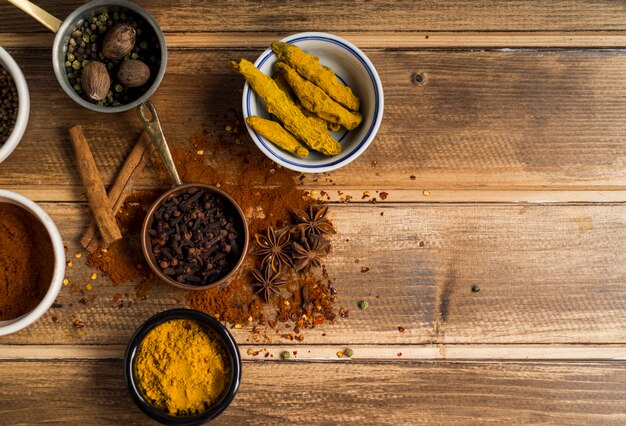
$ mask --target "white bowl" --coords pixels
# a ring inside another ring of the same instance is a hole
[[[28,121],[30,108],[30,103],[29,92],[25,77],[17,64],[7,51],[0,47],[0,65],[8,71],[15,83],[18,94],[18,112],[16,121],[12,132],[6,142],[0,146],[0,164],[14,151],[21,139],[26,129]]]
[[[330,34],[317,32],[308,32],[291,35],[281,40],[299,47],[307,53],[319,56],[321,65],[330,67],[344,84],[350,87],[361,100],[360,112],[363,116],[363,121],[356,129],[349,131],[331,132],[332,136],[342,144],[342,153],[331,157],[312,151],[309,156],[302,158],[281,149],[262,137],[246,124],[249,134],[262,152],[275,162],[295,171],[313,173],[325,172],[337,169],[351,162],[364,152],[375,137],[383,118],[384,100],[382,84],[374,66],[362,51],[348,41]],[[269,117],[263,101],[252,90],[247,82],[244,87],[242,103],[244,119],[251,116]],[[264,74],[272,76],[274,71],[274,64],[279,60],[270,47],[258,57],[254,65]]]
[[[52,220],[44,210],[39,207],[36,203],[21,195],[10,191],[0,189],[0,203],[7,203],[16,205],[23,208],[35,216],[44,226],[51,240],[54,254],[54,269],[49,288],[40,303],[31,311],[17,318],[10,320],[0,321],[0,336],[16,332],[30,325],[40,318],[50,307],[54,302],[62,286],[65,267],[65,255],[63,242],[60,233]]]

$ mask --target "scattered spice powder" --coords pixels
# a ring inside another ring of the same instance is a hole
[[[299,174],[275,164],[250,144],[243,144],[239,138],[243,127],[238,118],[228,126],[227,135],[198,135],[189,139],[188,144],[172,143],[172,153],[183,181],[219,186],[238,202],[250,224],[250,236],[267,231],[270,226],[279,229],[297,222],[294,211],[307,211],[315,203],[297,185]],[[205,312],[238,328],[253,322],[276,330],[278,322],[293,322],[295,335],[290,333],[288,339],[302,341],[304,337],[299,329],[312,328],[325,322],[332,322],[336,317],[334,305],[337,292],[323,270],[320,277],[314,273],[303,275],[291,274],[286,285],[281,287],[281,295],[266,302],[254,293],[254,279],[251,272],[257,265],[251,249],[238,274],[227,287],[187,292],[187,301],[192,308]],[[89,255],[88,264],[101,270],[115,284],[142,279],[135,289],[139,299],[145,299],[147,290],[154,280],[143,258],[140,243],[140,229],[147,209],[158,196],[159,192],[135,192],[130,196],[117,217],[118,223],[123,230],[124,238],[110,246],[108,251],[99,250]],[[169,184],[166,171],[161,162],[155,161],[155,167],[163,179],[162,183]],[[203,151],[205,155],[198,155],[198,151]],[[348,317],[345,309],[342,317]],[[255,326],[253,332],[261,330]]]
[[[259,320],[262,314],[264,307],[260,299],[254,295],[251,284],[252,278],[246,273],[242,273],[223,289],[217,288],[212,288],[207,290],[188,292],[188,301],[193,308],[207,313],[214,316],[220,320],[233,324],[241,324],[248,323],[249,319],[255,320]]]
[[[159,194],[153,191],[144,191],[140,192],[133,192],[129,197],[116,217],[118,224],[123,231],[124,238],[115,242],[106,250],[97,250],[89,254],[87,264],[91,267],[99,268],[115,285],[136,280],[149,278],[151,274],[142,253],[140,238],[141,227],[145,216],[145,208],[149,207]]]

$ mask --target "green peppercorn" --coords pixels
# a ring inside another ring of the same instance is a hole
[[[86,59],[82,61],[82,67],[85,67],[89,62],[89,60],[86,60]]]
[[[67,60],[71,62],[75,60],[76,59],[74,54],[72,53],[68,53],[67,56]]]
[[[108,70],[112,70],[112,69],[114,66],[115,65],[111,62],[110,62],[108,63],[107,64],[107,68]]]
[[[90,42],[92,42],[92,43],[96,41],[98,37],[98,36],[94,34],[95,35],[91,35],[90,38]]]
[[[117,83],[114,87],[115,92],[120,93],[124,90],[122,85],[118,84]]]
[[[131,56],[132,59],[138,59],[139,57],[140,56],[136,53],[132,53]]]
[[[70,38],[69,43],[71,46],[75,46],[76,44],[76,40],[74,38]]]
[[[344,355],[349,358],[353,356],[354,352],[351,348],[348,348],[344,350]]]
[[[81,64],[78,60],[74,60],[71,65],[73,69],[78,70],[81,68]]]
[[[281,356],[282,359],[288,360],[290,357],[290,352],[288,351],[283,351],[280,356]]]
[[[75,83],[73,86],[73,87],[76,92],[80,92],[82,89],[81,85],[79,83]]]
[[[69,60],[65,62],[65,66],[67,67],[71,67],[72,66],[72,62],[70,62]]]
[[[358,302],[358,307],[362,310],[364,310],[368,308],[369,304],[370,303],[366,300],[362,300]]]
[[[113,14],[113,18],[114,20],[118,20],[119,19],[119,15],[118,12],[114,12]]]
[[[147,42],[143,41],[139,43],[141,44],[139,45],[141,49],[147,49]]]

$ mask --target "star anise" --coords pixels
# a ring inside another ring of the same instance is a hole
[[[301,243],[293,242],[293,255],[295,266],[295,270],[298,272],[308,272],[313,267],[321,267],[321,258],[326,256],[329,242],[319,236],[313,235],[308,238],[303,239]]]
[[[292,232],[302,234],[304,238],[313,235],[334,234],[336,231],[326,218],[328,207],[324,206],[314,212],[314,208],[311,206],[308,213],[300,209],[294,209],[293,212],[296,217],[298,224],[292,228]]]
[[[259,288],[255,292],[255,294],[259,294],[263,292],[265,300],[269,301],[272,296],[279,294],[279,287],[285,284],[286,280],[282,279],[281,274],[272,270],[271,266],[266,266],[264,272],[256,269],[252,269],[252,273],[257,282],[256,286]]]
[[[278,272],[283,264],[284,265],[293,266],[293,265],[290,255],[290,236],[287,230],[277,234],[273,227],[269,227],[267,231],[267,235],[257,234],[254,236],[259,247],[260,248],[253,253],[263,257],[261,264],[262,268],[269,265],[274,272]]]

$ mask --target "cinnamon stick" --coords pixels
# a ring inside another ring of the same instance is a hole
[[[77,168],[82,181],[89,204],[100,234],[103,240],[105,247],[122,238],[121,232],[112,213],[110,204],[103,183],[99,174],[92,154],[87,141],[83,133],[81,125],[77,125],[69,130],[70,137],[73,144]]]
[[[143,132],[128,156],[118,174],[108,194],[109,203],[112,207],[111,209],[114,216],[118,213],[121,207],[130,193],[131,186],[134,181],[140,174],[149,159],[153,147],[147,134]],[[88,252],[93,253],[100,245],[98,238],[96,222],[92,219],[91,223],[86,229],[81,238],[81,244]]]

